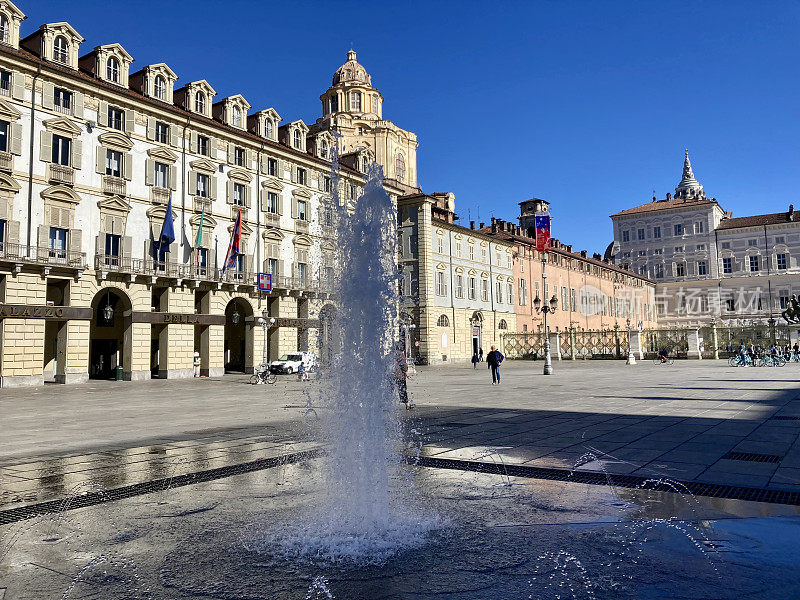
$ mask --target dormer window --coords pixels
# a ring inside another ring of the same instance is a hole
[[[53,42],[53,60],[60,63],[67,64],[69,60],[68,53],[68,40],[63,36],[58,35]]]
[[[205,114],[206,110],[205,109],[205,95],[201,91],[197,91],[195,97],[195,111],[198,113]]]
[[[156,75],[154,82],[154,96],[158,99],[162,101],[166,99],[166,81],[164,77],[160,75]]]
[[[299,130],[295,129],[294,133],[293,134],[293,144],[295,148],[300,149],[301,147],[301,134]]]
[[[115,83],[119,83],[119,76],[120,72],[119,65],[119,61],[113,57],[109,57],[106,64],[106,78],[110,81]]]
[[[274,126],[272,121],[268,119],[265,123],[265,137],[269,139],[274,139]]]
[[[361,111],[361,92],[351,92],[351,110],[356,111]]]
[[[328,146],[326,141],[322,139],[320,146],[320,153],[322,158],[328,158]]]
[[[10,36],[10,29],[8,20],[4,15],[0,14],[0,41],[4,43],[8,43]]]
[[[242,116],[241,115],[241,109],[237,106],[232,106],[232,115],[231,124],[236,127],[241,127]]]

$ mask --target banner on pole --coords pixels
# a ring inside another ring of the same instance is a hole
[[[545,214],[535,216],[535,232],[536,250],[540,252],[546,251],[550,249],[550,216]]]
[[[259,291],[263,291],[268,292],[272,291],[273,287],[272,282],[272,274],[260,272],[258,275],[258,287]]]

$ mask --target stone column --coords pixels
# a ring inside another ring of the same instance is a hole
[[[695,328],[693,329],[689,329],[687,333],[688,350],[687,354],[687,358],[692,359],[696,359],[698,360],[702,358],[699,342],[700,342],[699,335],[699,329]]]
[[[573,327],[569,327],[570,347],[570,360],[576,360],[576,342],[575,331]]]
[[[207,357],[207,362],[205,365],[201,363],[201,375],[206,375],[209,377],[220,377],[224,375],[224,335],[225,325],[210,325],[204,328],[201,337],[201,356]]]
[[[560,341],[560,336],[559,332],[550,332],[551,359],[562,360]]]
[[[712,333],[713,355],[715,360],[719,360],[719,348],[717,327],[716,326],[716,322],[712,321],[711,325]]]
[[[58,356],[59,371],[63,370],[60,364],[64,364],[63,373],[57,373],[55,378],[58,383],[80,383],[88,380],[89,351],[89,343],[91,322],[87,320],[72,320],[64,323],[63,332],[66,337],[65,350],[65,357]],[[58,346],[60,351],[62,345],[60,339]]]
[[[123,361],[124,369],[124,379],[129,381],[146,380],[151,378],[150,362],[151,340],[151,325],[148,323],[131,323],[126,331],[125,338],[125,352],[130,354],[130,371]],[[130,343],[127,341],[130,336]]]
[[[640,360],[644,360],[644,355],[642,343],[642,332],[637,329],[635,330],[631,330],[629,340],[631,353]]]

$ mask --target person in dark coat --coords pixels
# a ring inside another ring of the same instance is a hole
[[[471,361],[475,370],[479,361],[479,357],[477,353],[476,353],[472,355]]]
[[[500,373],[499,369],[504,357],[494,346],[491,346],[491,351],[487,354],[486,359],[487,364],[492,373],[492,384],[500,384]]]
[[[484,353],[482,348],[479,348],[479,361],[482,362],[483,360]]]

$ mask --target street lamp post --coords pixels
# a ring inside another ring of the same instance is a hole
[[[534,300],[534,307],[536,311],[543,313],[544,327],[544,333],[545,339],[544,343],[545,357],[545,362],[543,370],[543,375],[553,375],[553,368],[550,350],[549,332],[547,325],[547,314],[554,313],[557,309],[557,300],[555,292],[549,301],[545,300],[544,304],[538,294]],[[545,289],[547,256],[545,252],[542,259],[542,289],[543,295]]]
[[[268,354],[267,350],[268,338],[268,329],[276,323],[276,318],[268,316],[268,309],[265,307],[262,312],[262,316],[259,320],[262,326],[263,332],[263,355],[262,362],[264,365],[268,365]]]
[[[629,365],[635,365],[636,361],[632,351],[631,340],[631,322],[630,318],[627,318],[626,321],[628,341],[628,348],[626,364]]]

